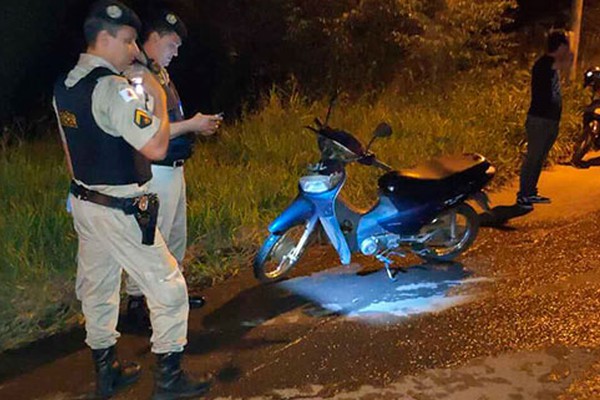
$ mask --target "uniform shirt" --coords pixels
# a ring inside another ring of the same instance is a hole
[[[92,114],[97,125],[108,134],[117,137],[121,137],[137,150],[145,146],[159,129],[161,120],[152,114],[154,100],[149,96],[142,98],[137,95],[128,80],[121,76],[113,75],[100,78],[92,94]],[[78,63],[68,74],[64,84],[68,87],[72,87],[94,69],[98,67],[105,67],[118,74],[120,73],[104,58],[85,53],[80,55]],[[130,197],[138,195],[147,191],[147,184],[140,186],[136,184],[112,186],[108,185],[85,185],[77,180],[77,183],[104,194],[119,197]],[[135,123],[135,116],[137,108],[143,110],[153,119],[149,125],[142,128]],[[60,129],[62,140],[66,143],[65,133]],[[53,109],[57,110],[55,100]]]
[[[171,123],[185,120],[180,97],[176,88],[166,68],[161,66],[151,59],[142,51],[140,62],[133,65],[123,73],[131,80],[141,77],[145,73],[150,73],[155,77],[164,89],[166,96],[168,115]],[[195,134],[192,132],[183,132],[175,136],[171,135],[166,155],[163,160],[152,162],[157,165],[172,165],[176,161],[189,159],[192,155],[195,142]]]
[[[173,82],[172,82],[167,69],[157,64],[146,56],[145,53],[140,54],[143,62],[134,63],[123,74],[131,80],[141,76],[145,73],[152,74],[164,88],[167,95],[167,109],[171,118],[171,122],[176,122],[184,119],[184,115],[182,107],[181,100]]]
[[[537,60],[532,69],[531,88],[531,105],[528,114],[534,116],[556,121],[560,120],[562,109],[562,99],[559,76],[558,72],[553,67],[555,59],[548,55],[544,55]]]

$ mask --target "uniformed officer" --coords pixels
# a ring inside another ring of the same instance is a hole
[[[166,93],[169,118],[171,125],[171,134],[167,154],[164,159],[152,161],[152,179],[150,183],[150,191],[157,193],[160,200],[158,223],[159,229],[169,249],[176,259],[181,270],[187,243],[186,188],[184,176],[184,164],[192,155],[195,134],[210,135],[214,133],[221,123],[222,117],[214,115],[205,115],[197,113],[187,120],[184,116],[181,101],[176,88],[166,69],[172,59],[178,55],[178,49],[187,36],[187,29],[182,20],[173,12],[167,9],[154,9],[149,11],[143,21],[142,49],[138,59],[142,67],[141,72],[138,64],[125,73],[133,80],[143,79],[143,73],[151,73],[157,78]],[[147,315],[141,290],[132,278],[128,276],[126,288],[129,298],[127,310],[128,320],[143,329],[147,325]],[[190,297],[190,306],[194,309],[203,305],[204,300],[201,296]]]
[[[134,363],[122,364],[116,359],[115,346],[119,334],[116,330],[118,315],[120,280],[122,267],[136,280],[147,299],[153,330],[151,351],[157,355],[154,400],[199,396],[208,390],[209,382],[191,380],[180,368],[183,349],[187,342],[188,301],[185,281],[156,226],[157,204],[156,196],[147,191],[147,184],[151,177],[150,161],[165,158],[170,132],[165,92],[155,79],[144,79],[143,88],[148,97],[143,99],[120,73],[131,64],[139,52],[135,40],[141,23],[135,13],[119,2],[103,0],[94,4],[83,26],[88,48],[73,69],[55,84],[54,105],[69,166],[73,176],[70,198],[75,229],[79,238],[76,290],[86,321],[86,342],[91,348],[96,371],[97,394],[102,398],[109,398],[119,389],[139,379],[140,366]]]

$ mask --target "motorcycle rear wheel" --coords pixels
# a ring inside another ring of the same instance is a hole
[[[311,235],[305,245],[300,250],[296,257],[292,257],[292,252],[297,246],[306,229],[306,225],[296,225],[291,227],[282,234],[270,234],[262,246],[255,258],[253,264],[254,274],[257,279],[263,283],[277,282],[283,279],[292,269],[297,264],[314,237],[314,231]]]
[[[421,229],[421,234],[433,234],[426,242],[418,245],[414,245],[413,248],[421,258],[427,261],[440,261],[445,262],[453,260],[459,255],[467,250],[473,243],[478,233],[479,227],[479,217],[472,207],[464,203],[443,212],[430,223]]]
[[[575,145],[575,148],[573,156],[571,160],[572,164],[576,165],[576,166],[581,164],[584,156],[591,150],[593,143],[593,135],[585,131],[580,139]]]

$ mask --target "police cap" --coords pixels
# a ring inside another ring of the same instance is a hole
[[[175,32],[183,40],[187,38],[188,32],[184,23],[176,13],[168,9],[150,10],[144,20],[144,29],[146,38],[152,31],[161,32]]]
[[[94,3],[91,8],[87,19],[93,18],[97,18],[116,25],[124,25],[132,27],[139,32],[141,28],[141,21],[134,11],[119,1],[113,0],[101,0]]]

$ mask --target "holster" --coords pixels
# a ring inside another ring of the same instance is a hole
[[[159,200],[157,194],[153,193],[144,194],[138,197],[126,198],[120,198],[107,195],[94,191],[88,189],[72,181],[70,187],[70,192],[79,199],[108,207],[122,210],[127,215],[133,215],[137,222],[142,234],[142,244],[147,245],[152,245],[154,244],[158,213],[159,209]]]
[[[159,206],[159,200],[157,195],[153,193],[149,193],[135,198],[133,205],[130,209],[130,212],[124,210],[126,214],[133,214],[140,228],[142,235],[142,244],[147,245],[152,245],[154,244]]]

